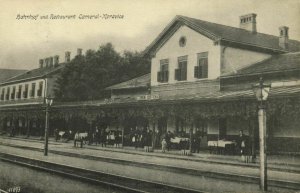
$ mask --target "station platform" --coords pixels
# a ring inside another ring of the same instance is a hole
[[[214,163],[242,164],[244,164],[244,160],[242,159],[240,155],[232,155],[212,154],[207,150],[202,150],[198,153],[193,153],[189,156],[185,155],[185,157],[180,150],[176,150],[172,149],[163,153],[161,149],[156,149],[152,152],[147,152],[142,148],[136,148],[128,146],[120,147],[116,147],[112,145],[107,145],[105,148],[100,145],[93,144],[89,145],[85,144],[82,149],[98,150],[110,152],[115,152],[131,154],[139,155],[152,156],[166,158],[180,159],[181,160],[204,161]],[[290,154],[272,154],[267,156],[267,161],[268,165],[274,167],[278,168],[279,167],[291,169],[300,169],[300,155]],[[27,138],[23,136],[14,137],[0,136],[0,139],[13,140],[28,142],[33,141],[31,142],[45,143],[42,139],[38,137],[33,137]],[[73,140],[68,141],[68,142],[60,140],[56,142],[54,138],[49,138],[49,143],[52,145],[58,145],[61,147],[65,147],[69,148],[73,146]],[[245,163],[245,165],[253,165],[251,166],[259,165],[259,155],[257,155],[253,163]]]
[[[0,151],[6,153],[11,153],[23,156],[29,156],[32,158],[49,161],[57,163],[71,165],[92,170],[97,170],[120,175],[124,175],[135,178],[139,178],[152,181],[157,181],[185,187],[190,187],[203,190],[210,192],[218,192],[214,186],[218,185],[224,189],[221,190],[232,192],[258,192],[259,188],[258,184],[241,184],[237,181],[226,181],[210,178],[200,177],[202,173],[208,173],[236,175],[247,177],[259,177],[259,167],[258,163],[245,163],[241,161],[239,156],[235,156],[213,155],[206,152],[202,152],[188,156],[180,155],[180,152],[175,150],[163,153],[159,150],[152,152],[144,152],[142,148],[137,150],[126,147],[122,148],[106,147],[102,147],[94,145],[85,145],[81,148],[73,146],[73,141],[66,142],[56,142],[51,138],[49,142],[49,155],[44,157],[42,151],[35,151],[26,148],[38,148],[41,150],[45,147],[43,141],[35,139],[12,138],[8,137],[0,136]],[[268,178],[273,180],[294,182],[292,183],[300,184],[300,158],[296,157],[282,156],[268,156],[269,165]],[[62,154],[53,154],[50,150],[63,153],[72,153],[73,156],[65,156]],[[194,171],[194,174],[182,173],[182,169]],[[157,169],[156,165],[160,168],[167,167],[176,169],[171,170]],[[282,192],[282,189],[270,189],[275,192]],[[153,168],[140,166],[142,164],[154,166]],[[105,157],[106,160],[98,159]],[[117,164],[115,160],[120,160]],[[138,162],[140,165],[133,164]],[[199,171],[199,175],[195,174]]]

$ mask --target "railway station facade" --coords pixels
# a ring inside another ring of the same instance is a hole
[[[151,56],[151,73],[109,87],[105,89],[111,97],[98,100],[74,102],[59,102],[54,100],[50,114],[50,134],[53,134],[54,129],[80,131],[95,130],[95,128],[113,130],[122,132],[124,137],[124,144],[131,140],[128,136],[133,128],[139,130],[151,130],[153,135],[152,145],[159,146],[162,138],[166,132],[170,131],[180,138],[188,138],[198,130],[201,134],[201,148],[208,148],[210,141],[235,141],[241,129],[248,136],[254,149],[258,144],[257,102],[251,87],[262,77],[266,83],[272,84],[267,103],[268,151],[273,152],[300,152],[300,131],[299,127],[300,111],[300,42],[289,39],[288,27],[279,27],[278,36],[263,34],[256,31],[256,14],[250,14],[239,17],[240,27],[232,27],[183,16],[176,16],[151,44],[144,51],[145,55]],[[60,63],[57,57],[41,60],[38,68],[7,80],[0,84],[1,99],[0,104],[0,128],[2,132],[24,135],[44,135],[45,115],[45,108],[44,101],[46,97],[55,97],[53,91],[56,79],[60,71],[70,60],[70,53],[66,52],[65,62]],[[80,49],[77,54],[82,54]]]

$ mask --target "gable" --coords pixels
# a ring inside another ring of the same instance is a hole
[[[205,52],[208,51],[209,47],[213,46],[213,41],[208,38],[198,33],[192,29],[184,25],[182,25],[171,35],[157,51],[156,49],[156,58],[161,58],[159,59],[168,58],[174,56],[178,57],[179,56],[194,54],[201,52]],[[186,41],[185,46],[180,46],[179,43],[181,37],[184,37]]]

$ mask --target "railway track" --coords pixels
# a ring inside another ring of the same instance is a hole
[[[114,163],[122,165],[128,165],[133,166],[153,169],[167,171],[171,172],[182,173],[190,175],[201,176],[217,179],[240,182],[243,183],[259,184],[259,177],[254,176],[234,174],[228,173],[216,172],[196,170],[191,168],[183,168],[174,166],[154,164],[154,163],[137,162],[133,161],[114,158],[97,156],[85,155],[75,153],[52,150],[49,150],[50,153],[64,156],[75,157],[84,159],[101,161],[105,162]],[[300,190],[300,184],[296,182],[271,179],[268,179],[268,186],[296,190]],[[19,148],[42,152],[44,150],[40,148],[21,146],[11,144],[8,146]]]
[[[106,173],[87,169],[66,165],[49,162],[16,155],[4,153],[0,153],[0,160],[11,163],[20,165],[34,169],[43,171],[49,173],[64,176],[86,182],[100,185],[118,189],[128,192],[141,193],[153,192],[176,193],[204,193],[203,191],[186,188],[155,182],[146,181],[144,180],[131,178],[124,176]]]

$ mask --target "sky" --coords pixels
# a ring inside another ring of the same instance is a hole
[[[97,49],[100,45],[110,42],[114,45],[115,49],[121,53],[125,50],[138,51],[144,50],[172,20],[177,15],[182,15],[212,22],[231,26],[235,27],[239,27],[239,16],[250,13],[257,13],[257,31],[263,33],[275,35],[279,35],[279,26],[288,26],[290,39],[300,40],[300,0],[192,0],[73,0],[29,0],[25,1],[19,0],[0,0],[0,68],[19,69],[32,69],[38,67],[38,60],[55,55],[60,55],[60,61],[64,61],[64,51],[71,51],[71,57],[75,56],[77,48],[82,48],[84,52],[89,49]],[[103,14],[114,15],[122,15],[123,19],[79,19],[80,14],[85,15],[96,15],[103,16]],[[50,14],[57,15],[76,15],[76,19],[50,19]],[[18,16],[28,15],[37,16],[36,19],[22,19]],[[48,16],[48,19],[41,19],[41,16]]]

